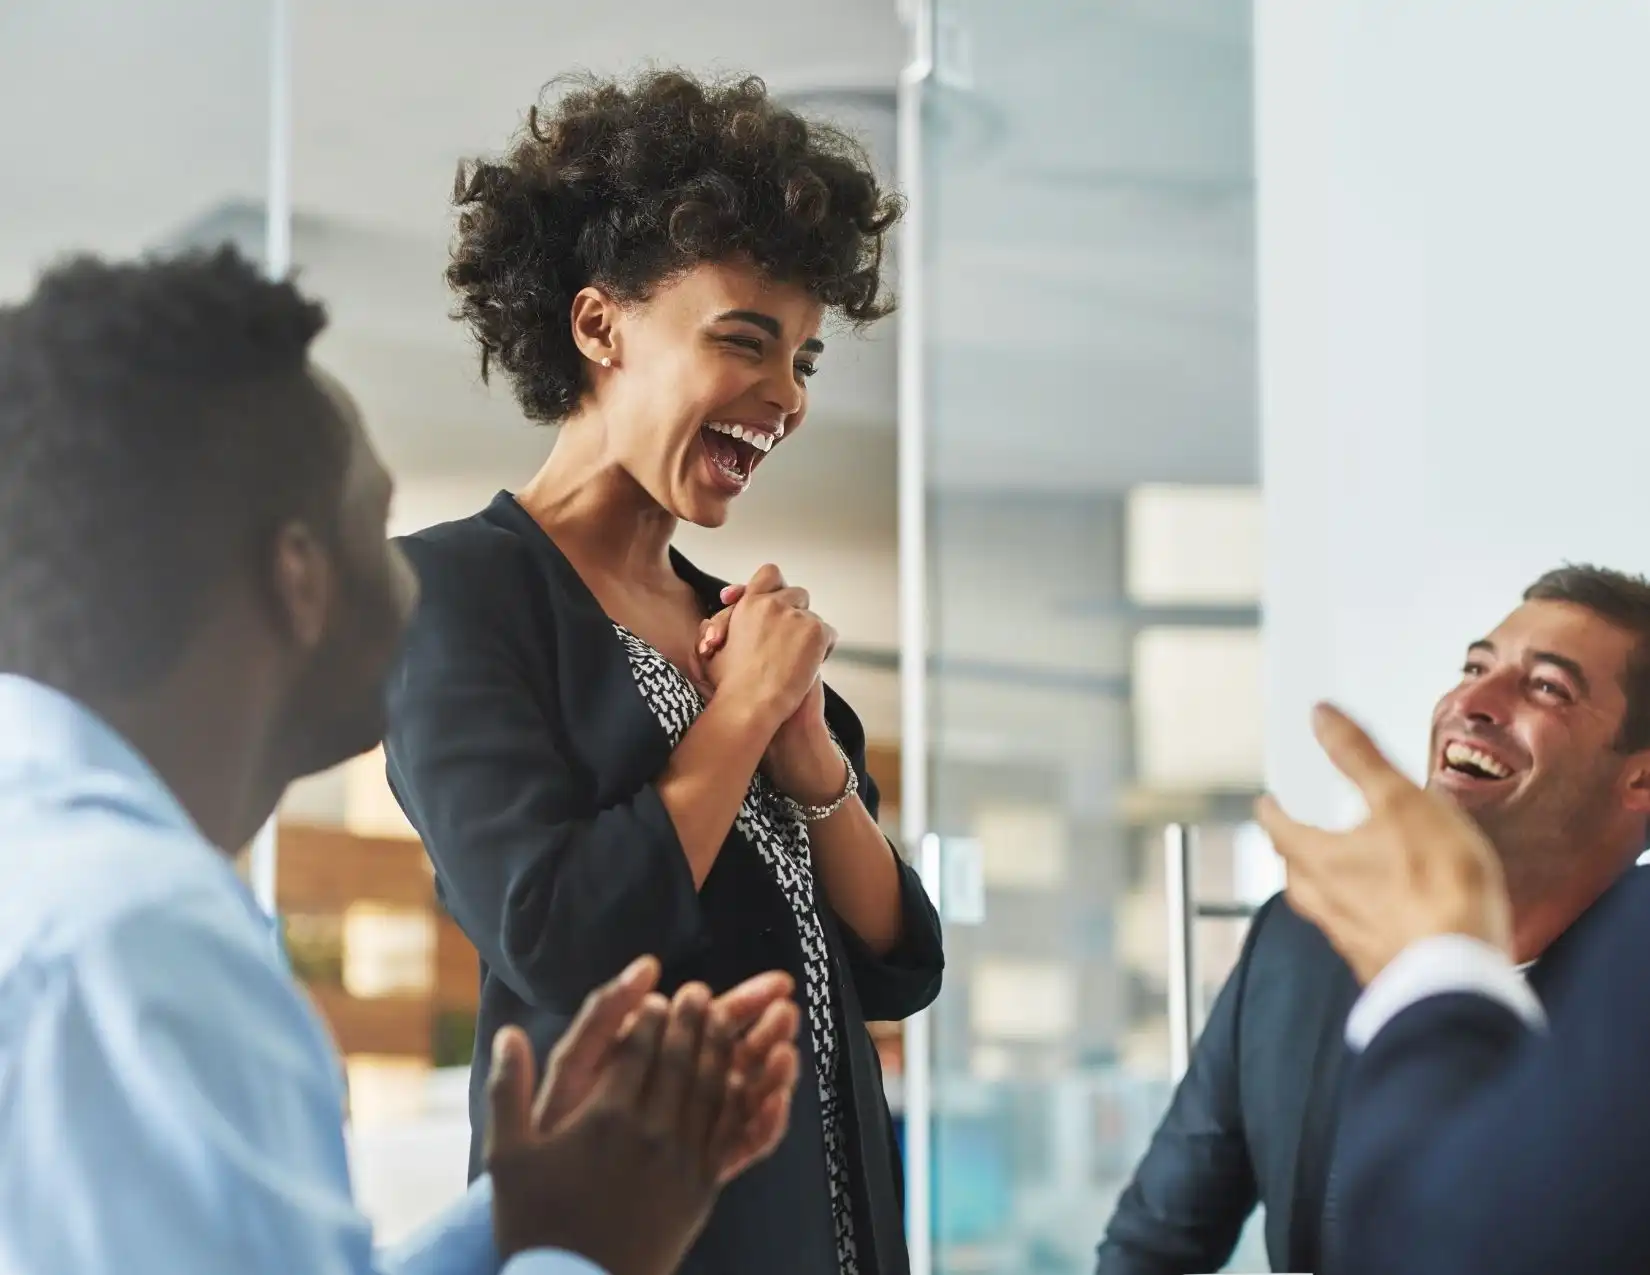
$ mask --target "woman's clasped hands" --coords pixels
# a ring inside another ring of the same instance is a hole
[[[772,732],[762,768],[780,791],[803,805],[825,805],[837,799],[847,785],[846,764],[825,722],[821,666],[838,641],[835,629],[811,610],[808,590],[787,584],[777,565],[761,566],[746,585],[729,585],[720,595],[725,609],[702,624],[697,651],[706,685],[714,697],[734,696],[751,711],[754,728]]]

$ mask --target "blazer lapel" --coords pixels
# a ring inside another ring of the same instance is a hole
[[[610,619],[560,548],[508,492],[500,492],[484,515],[487,520],[513,533],[527,549],[543,588],[549,629],[554,635],[553,649],[543,652],[553,666],[546,680],[559,689],[559,713],[550,714],[552,729],[559,729],[558,721],[577,724],[576,738],[557,738],[558,746],[586,767],[598,807],[629,794],[658,774],[669,761],[669,739],[636,687],[628,658]]]
[[[668,762],[670,747],[666,733],[636,689],[629,660],[615,632],[613,622],[556,543],[508,491],[500,491],[484,514],[486,520],[514,534],[526,548],[545,592],[549,623],[556,637],[553,650],[544,653],[555,665],[551,681],[560,689],[562,719],[578,723],[578,739],[558,740],[571,756],[586,763],[600,805],[630,793],[657,775]],[[708,614],[719,608],[722,582],[701,571],[673,548],[669,553],[675,572],[695,589]]]
[[[1289,1264],[1286,1269],[1299,1270],[1316,1269],[1322,1253],[1324,1213],[1333,1186],[1330,1179],[1341,1086],[1346,1061],[1345,1022],[1359,990],[1351,972],[1337,959],[1327,965],[1327,985],[1323,990],[1319,1033],[1311,1058],[1300,1109],[1299,1134],[1287,1184],[1291,1210],[1286,1230]]]

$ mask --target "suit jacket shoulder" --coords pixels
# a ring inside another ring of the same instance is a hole
[[[499,502],[471,517],[437,524],[396,540],[415,568],[421,585],[420,609],[456,610],[475,620],[529,622],[533,619],[527,605],[535,575],[533,555],[524,539],[512,529],[490,516]]]
[[[1323,1041],[1337,1042],[1350,999],[1350,974],[1319,932],[1293,912],[1280,894],[1264,903],[1253,918],[1240,955],[1198,1038],[1189,1068],[1113,1216],[1099,1254],[1098,1275],[1176,1275],[1184,1271],[1217,1269],[1227,1261],[1257,1198],[1267,1209],[1267,1247],[1274,1270],[1313,1269],[1296,1258],[1315,1246],[1315,1227],[1303,1234],[1302,1220],[1315,1217],[1322,1195],[1321,1170],[1315,1179],[1312,1167],[1326,1160],[1327,1151],[1313,1147],[1302,1157],[1303,1136],[1312,1139],[1320,1107],[1332,1111],[1333,1077],[1319,1077]]]

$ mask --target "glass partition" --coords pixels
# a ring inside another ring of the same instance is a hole
[[[261,260],[267,240],[266,212],[271,168],[273,43],[278,0],[229,4],[208,0],[154,0],[138,5],[112,0],[57,0],[0,6],[0,202],[0,298],[21,296],[41,267],[69,250],[85,250],[116,256],[232,240]]]
[[[40,270],[67,253],[90,252],[115,258],[232,244],[277,275],[289,267],[288,138],[285,110],[288,0],[225,4],[209,0],[155,0],[139,5],[110,0],[55,0],[49,4],[0,5],[0,201],[0,302],[25,296]],[[273,906],[275,861],[273,824],[258,836],[246,865],[261,902]]]
[[[914,1086],[931,1110],[928,1194],[932,1270],[949,1275],[1087,1272],[1113,1203],[1162,1113],[1173,1082],[1164,827],[1179,821],[1199,826],[1194,893],[1207,902],[1270,892],[1243,825],[1260,775],[1259,501],[1254,352],[1249,6],[1222,0],[1091,4],[936,0],[921,13],[932,58],[919,92],[916,248],[920,345],[906,347],[920,376],[921,566],[926,625],[922,712],[930,873],[947,920],[947,989],[920,1032],[927,1080]],[[1194,922],[1194,1013],[1225,977],[1243,935],[1242,919]],[[1265,1269],[1255,1226],[1232,1269]]]

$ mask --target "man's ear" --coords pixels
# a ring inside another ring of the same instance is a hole
[[[276,533],[272,558],[272,584],[278,621],[287,637],[302,651],[312,651],[322,643],[330,621],[336,597],[336,573],[331,554],[308,526],[300,522],[289,522]]]

